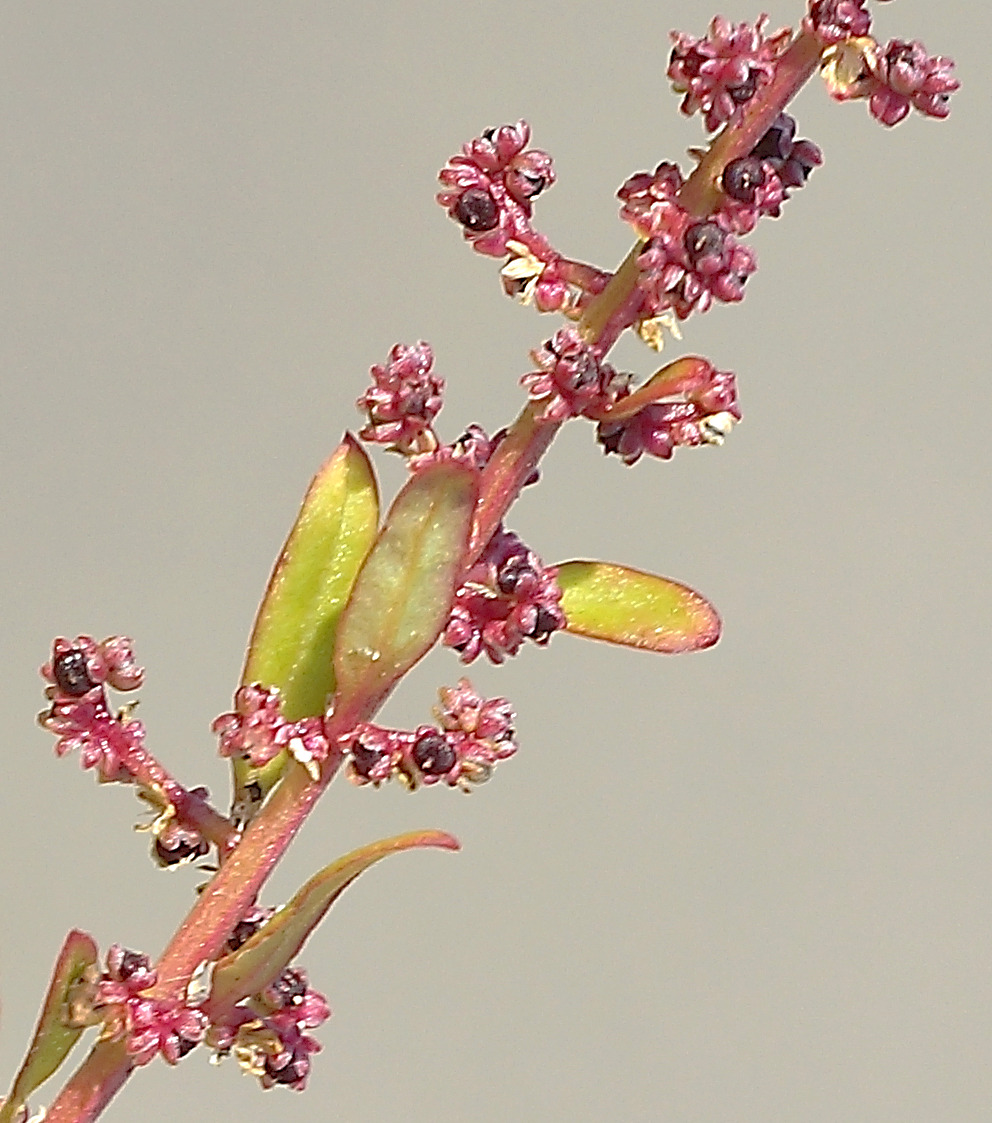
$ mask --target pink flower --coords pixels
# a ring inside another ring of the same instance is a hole
[[[950,58],[929,56],[922,42],[892,39],[883,51],[868,51],[865,58],[874,81],[869,98],[869,111],[880,123],[891,127],[906,117],[911,107],[927,116],[943,118],[950,114],[949,96],[961,86],[953,74],[954,62]]]
[[[622,185],[617,194],[623,205],[620,212],[621,219],[632,224],[641,238],[649,238],[666,223],[666,217],[673,209],[684,214],[676,199],[684,183],[681,171],[675,164],[666,161],[659,164],[653,173],[643,172],[635,174]]]
[[[545,567],[538,556],[528,549],[516,535],[501,529],[496,532],[477,563],[470,569],[456,595],[452,612],[442,642],[458,651],[463,662],[469,663],[484,652],[493,663],[501,663],[507,656],[516,654],[525,638],[544,646],[554,632],[565,627],[565,619],[559,604],[562,593],[556,582],[557,570],[553,567]]]
[[[598,425],[597,439],[607,453],[619,455],[627,465],[632,465],[645,454],[664,459],[670,459],[676,447],[694,447],[703,444],[721,444],[734,421],[740,420],[741,414],[734,375],[730,372],[717,371],[707,363],[680,388],[681,400],[669,401],[653,401],[634,413],[616,420],[607,419]]]
[[[413,345],[396,344],[391,350],[385,364],[372,366],[370,373],[374,384],[356,401],[357,408],[367,413],[368,425],[358,434],[365,440],[389,445],[401,452],[431,451],[420,447],[443,403],[444,381],[432,373],[434,356],[430,345],[422,341]],[[437,442],[428,440],[429,445]]]
[[[693,311],[706,312],[714,301],[735,302],[743,299],[745,282],[757,267],[753,252],[715,221],[695,221],[680,209],[671,213],[669,227],[659,229],[655,237],[648,241],[638,259],[641,275],[638,283],[645,298],[644,316],[655,316],[671,308],[680,319],[686,319]]]
[[[463,234],[477,252],[498,257],[506,254],[508,241],[523,241],[532,233],[530,221],[534,199],[555,182],[552,158],[544,151],[525,148],[530,138],[530,129],[525,121],[488,130],[463,146],[462,153],[451,158],[439,175],[442,188],[436,199],[463,228]]]
[[[530,354],[539,369],[522,376],[521,382],[527,389],[531,399],[543,403],[542,420],[556,421],[580,415],[599,416],[622,392],[626,380],[609,365],[601,361],[591,346],[584,341],[576,328],[566,327],[558,331],[553,338]]]
[[[748,102],[760,87],[770,82],[775,70],[775,62],[791,40],[791,30],[784,28],[767,37],[764,32],[767,16],[762,14],[753,26],[746,23],[733,24],[719,15],[713,18],[707,36],[700,38],[678,31],[670,33],[674,45],[669,59],[668,76],[676,92],[685,94],[680,109],[686,116],[702,110],[707,130],[713,131],[728,121],[740,107]]]
[[[871,26],[871,17],[864,7],[864,0],[810,0],[809,13],[803,20],[803,29],[814,34],[824,43],[832,45],[852,37],[866,36]]]

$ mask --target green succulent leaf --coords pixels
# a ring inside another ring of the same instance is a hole
[[[90,935],[73,929],[68,934],[57,959],[49,988],[30,1047],[13,1084],[10,1094],[0,1107],[0,1123],[11,1123],[30,1095],[62,1065],[82,1031],[82,1027],[70,1027],[66,1023],[67,1006],[74,990],[83,980],[87,970],[97,963],[97,948]]]
[[[442,831],[428,830],[403,834],[364,846],[344,856],[322,870],[303,885],[290,901],[242,946],[219,961],[213,973],[210,997],[204,1009],[208,1017],[217,1018],[248,996],[257,994],[275,981],[296,957],[306,940],[342,892],[365,870],[386,856],[415,848],[432,847],[453,850],[459,849],[459,842],[452,836]]]
[[[558,582],[563,591],[561,606],[567,621],[567,630],[578,635],[663,653],[678,653],[702,649],[713,645],[719,639],[721,624],[717,612],[707,600],[685,585],[641,571],[610,563],[587,561],[570,561],[559,566]]]
[[[478,473],[464,465],[442,461],[418,471],[403,488],[392,505],[384,525],[357,578],[351,596],[340,621],[334,660],[338,691],[335,707],[338,713],[357,703],[373,707],[383,700],[397,680],[431,648],[446,623],[456,584],[465,565],[469,532],[478,492]]]
[[[257,615],[241,681],[280,689],[283,715],[292,721],[322,713],[335,687],[333,655],[339,621],[358,572],[376,537],[379,512],[378,486],[367,454],[349,433],[313,478],[299,513],[275,565]],[[286,767],[285,752],[262,768],[255,768],[245,761],[234,761],[237,800],[253,782],[263,797]]]

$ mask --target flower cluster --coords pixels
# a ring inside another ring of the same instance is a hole
[[[830,94],[837,100],[867,99],[870,114],[882,124],[891,127],[903,120],[913,108],[925,116],[942,119],[950,113],[950,96],[961,86],[954,74],[954,60],[943,56],[930,56],[922,42],[893,39],[884,47],[869,36],[859,36],[838,41],[824,53],[822,72]]]
[[[822,154],[818,146],[806,139],[795,140],[796,122],[790,115],[784,113],[779,115],[748,155],[729,162],[725,168],[721,180],[724,196],[714,218],[733,234],[746,234],[752,230],[760,217],[779,217],[782,203],[788,198],[791,191],[804,186],[813,168],[822,164]]]
[[[817,36],[824,44],[831,45],[839,43],[849,38],[866,36],[871,26],[871,16],[865,8],[865,0],[810,0],[808,15],[804,18],[802,26],[804,30]]]
[[[100,1014],[104,1023],[103,1038],[109,1040],[125,1040],[127,1050],[136,1066],[146,1065],[159,1054],[173,1066],[203,1040],[207,1026],[207,1019],[198,1009],[179,1003],[166,1003],[141,995],[156,983],[157,974],[147,956],[114,945],[108,950],[105,973],[96,986],[93,1001],[94,1011]]]
[[[496,763],[513,755],[517,749],[513,725],[514,715],[510,704],[503,698],[483,699],[464,677],[454,688],[442,688],[439,692],[441,703],[434,711],[440,726],[423,725],[412,731],[394,730],[370,723],[362,723],[341,740],[348,756],[348,776],[355,784],[378,784],[395,777],[411,789],[440,782],[467,790],[467,785],[482,782],[489,778]]]
[[[211,1025],[206,1035],[206,1043],[220,1056],[233,1055],[244,1070],[259,1078],[264,1089],[282,1085],[297,1091],[305,1090],[311,1067],[310,1057],[321,1050],[321,1044],[306,1032],[323,1024],[331,1013],[324,995],[310,987],[305,969],[291,966],[250,1002],[250,1006],[239,1005],[220,1023]]]
[[[437,195],[437,200],[462,227],[464,236],[477,252],[496,257],[506,254],[509,240],[527,243],[533,235],[530,222],[534,199],[554,183],[555,178],[551,157],[541,150],[526,148],[530,138],[530,126],[522,120],[514,124],[491,129],[464,145],[461,154],[451,158],[438,176],[443,189]]]
[[[451,615],[443,636],[444,644],[458,651],[463,662],[470,663],[484,652],[493,663],[502,663],[507,656],[515,655],[526,638],[544,646],[553,633],[565,627],[566,621],[559,604],[562,594],[556,580],[557,568],[549,567],[514,534],[501,528],[495,533],[478,560],[470,569],[456,593]]]
[[[618,191],[622,216],[646,242],[638,259],[640,274],[639,285],[644,297],[643,320],[672,312],[680,320],[709,309],[714,301],[737,302],[743,298],[745,282],[757,267],[753,250],[737,241],[737,235],[750,233],[761,216],[778,217],[789,192],[804,185],[812,169],[822,163],[822,153],[812,141],[795,139],[796,122],[788,114],[780,114],[748,154],[730,161],[722,173],[722,202],[710,217],[702,220],[688,212],[678,201],[684,182],[680,168],[671,162],[660,163],[652,173],[642,172],[630,177]]]
[[[680,109],[687,116],[701,110],[707,130],[714,131],[724,124],[772,78],[776,61],[790,41],[792,32],[785,27],[771,35],[764,34],[767,16],[763,15],[752,25],[745,23],[734,24],[719,15],[713,18],[706,36],[698,37],[679,31],[672,32],[673,48],[669,59],[668,76],[675,91],[684,94]]]
[[[244,758],[258,768],[285,750],[313,772],[330,754],[330,744],[325,732],[323,717],[313,716],[290,722],[282,715],[279,689],[263,687],[259,684],[247,684],[238,689],[234,697],[234,710],[220,715],[212,723],[212,731],[219,736],[220,756]]]
[[[437,443],[431,431],[431,424],[443,405],[444,381],[432,373],[434,354],[429,344],[422,341],[412,345],[397,344],[391,349],[386,364],[372,366],[370,372],[374,384],[357,399],[356,407],[366,413],[369,423],[358,433],[363,440],[390,445],[394,450],[406,453],[430,451]]]
[[[121,691],[134,690],[142,684],[144,671],[135,662],[131,642],[127,637],[114,636],[98,644],[90,636],[81,636],[73,641],[60,637],[54,641],[51,659],[40,670],[47,683],[46,694],[52,705],[39,715],[39,724],[57,736],[55,751],[60,757],[79,749],[82,767],[97,769],[100,779],[105,782],[133,780],[144,757],[143,741],[145,732],[142,723],[131,719],[126,710],[119,714],[112,712],[106,693],[107,684]]]
[[[575,328],[567,327],[558,331],[552,338],[530,353],[538,369],[523,376],[521,382],[532,400],[543,404],[541,420],[560,421],[580,415],[601,417],[625,390],[627,379],[625,375],[618,374],[610,364],[603,362]]]
[[[903,120],[912,108],[926,116],[944,119],[950,112],[950,95],[959,88],[960,83],[953,75],[954,61],[942,56],[930,56],[921,42],[892,39],[885,48],[865,52],[871,78],[868,95],[870,112],[875,119],[887,126],[893,126]]]
[[[660,400],[652,393],[650,383],[621,403],[611,416],[597,426],[597,439],[607,454],[616,454],[630,466],[645,454],[663,459],[670,459],[676,447],[695,447],[703,444],[720,445],[741,415],[735,377],[732,372],[715,370],[708,362],[698,360],[690,364],[688,376],[668,383],[660,383],[666,398],[678,394],[680,399],[673,401]]]

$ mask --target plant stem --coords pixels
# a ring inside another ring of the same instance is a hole
[[[95,1120],[131,1075],[133,1067],[123,1042],[97,1042],[86,1059],[63,1088],[46,1113],[46,1123],[90,1123]]]

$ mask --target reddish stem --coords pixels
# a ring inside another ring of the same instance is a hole
[[[45,1115],[46,1123],[90,1123],[95,1120],[131,1075],[133,1067],[123,1042],[98,1042],[64,1087]]]

